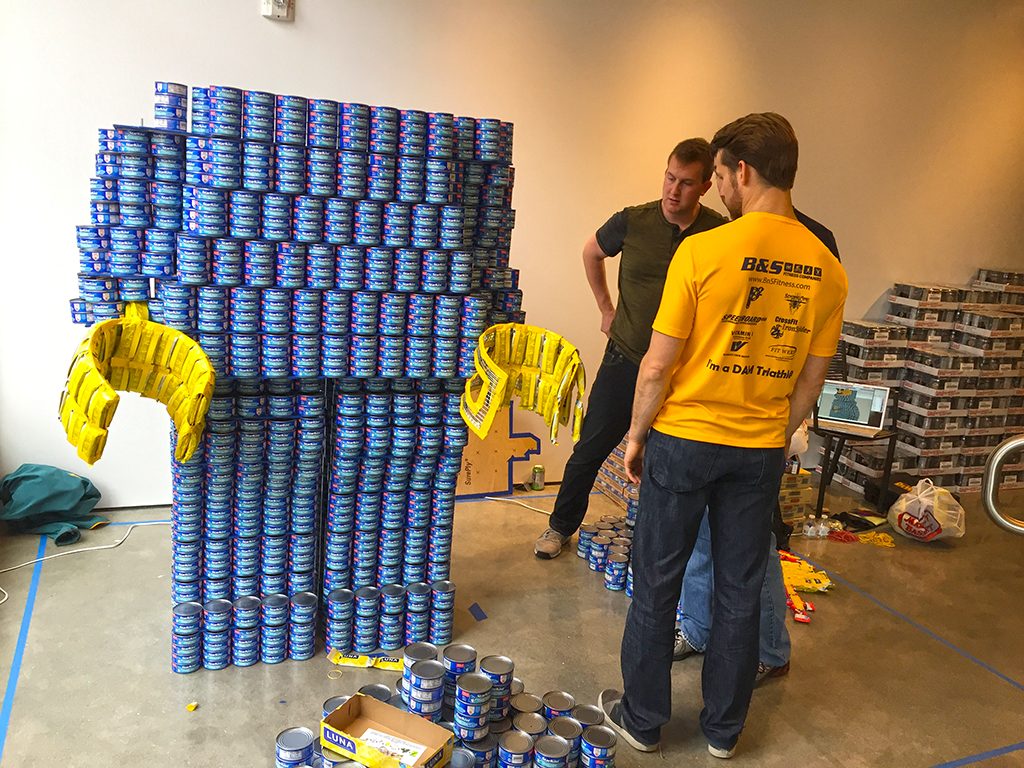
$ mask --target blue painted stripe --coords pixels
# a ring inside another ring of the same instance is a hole
[[[20,671],[28,634],[43,563],[40,561],[35,564],[27,596],[20,629],[2,705],[0,709],[0,762],[2,758]],[[47,543],[47,537],[41,535],[36,559],[44,556]]]
[[[976,763],[1013,752],[1024,750],[1024,742],[1021,742],[1000,748],[936,765],[934,768],[956,768]]]
[[[833,571],[799,553],[800,557],[815,567],[828,573],[830,579],[845,586],[852,591],[860,595],[940,643],[1019,690],[1024,692],[1024,684],[1011,678],[939,635],[935,632],[881,601]]]

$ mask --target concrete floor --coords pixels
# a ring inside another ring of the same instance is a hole
[[[819,598],[811,625],[790,624],[794,650],[791,674],[757,689],[734,764],[764,766],[1024,766],[1024,540],[997,529],[980,510],[978,497],[967,497],[968,533],[962,540],[922,545],[900,538],[895,549],[796,538],[793,548],[827,570],[838,587]],[[0,767],[13,768],[40,766],[273,766],[275,734],[289,725],[316,726],[322,701],[373,681],[394,682],[398,673],[346,670],[337,681],[327,678],[332,667],[321,653],[313,661],[178,675],[169,672],[169,529],[160,527],[138,528],[121,548],[57,559],[0,576],[11,598],[0,609],[0,676],[5,690],[0,720]],[[532,540],[545,526],[544,516],[505,502],[472,501],[458,504],[452,577],[458,586],[455,635],[484,654],[510,655],[528,691],[568,690],[580,701],[593,702],[601,688],[620,685],[618,650],[628,599],[610,591],[572,554],[546,562],[532,556]],[[616,764],[623,767],[721,765],[709,755],[698,727],[700,658],[679,662],[674,669],[674,719],[664,732],[662,752],[643,756],[623,746]],[[0,538],[0,569],[39,556],[39,537]],[[168,519],[166,508],[111,512],[114,522]],[[121,524],[85,534],[82,545],[112,543],[128,529]],[[616,512],[608,499],[594,495],[590,517]],[[1021,516],[1024,493],[1004,494],[1005,505]],[[521,497],[550,510],[551,490]],[[474,602],[487,616],[478,622],[468,610]]]

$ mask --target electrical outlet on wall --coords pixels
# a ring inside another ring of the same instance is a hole
[[[294,21],[294,4],[295,0],[261,0],[261,13],[263,17],[278,21]]]

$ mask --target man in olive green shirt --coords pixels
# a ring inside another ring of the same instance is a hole
[[[684,237],[720,226],[727,219],[700,204],[700,198],[710,189],[713,160],[709,143],[696,137],[679,143],[669,156],[660,200],[626,208],[613,215],[585,244],[582,256],[587,279],[601,314],[601,331],[610,338],[591,391],[580,437],[567,464],[548,528],[535,543],[535,555],[546,560],[558,556],[585,516],[592,487],[602,463],[621,440],[629,426],[639,364],[647,350],[651,335],[651,326],[659,306],[669,263]],[[604,259],[620,255],[617,304],[613,305],[607,283]]]

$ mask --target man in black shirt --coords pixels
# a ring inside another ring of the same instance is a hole
[[[639,364],[648,348],[653,320],[659,306],[668,266],[680,243],[687,236],[715,228],[727,221],[719,213],[700,205],[700,198],[710,189],[713,161],[709,143],[696,137],[679,143],[668,158],[661,199],[627,208],[613,215],[584,245],[583,262],[588,281],[602,318],[601,329],[609,338],[605,353],[591,390],[579,440],[567,464],[547,530],[535,542],[535,555],[546,560],[558,556],[585,517],[590,493],[601,465],[627,432]],[[613,305],[607,283],[604,260],[620,254],[617,304]]]

